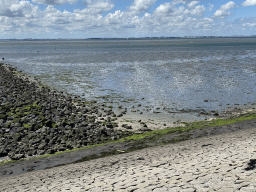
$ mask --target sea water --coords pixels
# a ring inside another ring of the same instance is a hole
[[[187,111],[223,111],[230,107],[241,107],[256,103],[256,38],[184,38],[180,39],[129,39],[115,40],[111,39],[83,40],[35,40],[31,41],[11,40],[0,40],[0,58],[6,58],[3,62],[7,63],[28,74],[37,77],[44,83],[56,89],[91,100],[96,100],[107,103],[116,107],[121,105],[131,110],[133,106],[142,105],[149,115],[158,110],[169,118],[168,113],[175,120],[174,114]],[[196,114],[189,114],[190,120],[201,119]],[[179,116],[180,121],[189,121],[187,116]]]

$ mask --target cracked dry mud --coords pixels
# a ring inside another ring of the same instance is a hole
[[[182,191],[186,192],[203,191],[247,191],[256,192],[256,169],[245,169],[254,162],[256,150],[256,128],[252,128],[216,135],[203,137],[172,144],[143,149],[129,153],[121,154],[89,161],[57,167],[51,169],[35,171],[30,173],[0,178],[0,190],[9,192],[16,191],[93,191],[97,192],[102,191],[136,191],[141,192],[154,191],[165,192]]]

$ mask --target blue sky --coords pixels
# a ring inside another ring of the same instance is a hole
[[[124,0],[28,0],[0,0],[0,39],[19,38],[89,38],[101,37],[106,38],[121,37],[182,36],[210,36],[251,35],[256,35],[256,0],[240,0],[234,1],[216,0],[214,1],[204,0]]]

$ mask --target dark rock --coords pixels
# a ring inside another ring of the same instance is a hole
[[[45,151],[43,150],[37,150],[37,154],[40,155],[46,154],[45,153]]]
[[[113,127],[112,123],[108,122],[106,124],[107,129],[108,128],[113,128]]]
[[[7,154],[9,155],[8,156],[13,160],[18,160],[25,157],[24,154],[16,154],[12,152]]]
[[[44,149],[46,145],[47,144],[43,143],[39,145],[38,148],[40,150]]]
[[[7,151],[3,148],[0,148],[0,157],[3,157],[8,155]]]
[[[250,159],[250,162],[249,160],[248,165],[245,169],[246,171],[253,170],[256,168],[256,159]]]
[[[151,131],[152,131],[152,130],[146,127],[143,127],[138,130],[144,132]]]
[[[55,152],[55,150],[53,149],[48,149],[46,152],[46,154],[54,154]]]

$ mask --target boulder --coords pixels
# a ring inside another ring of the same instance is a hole
[[[16,154],[12,152],[11,152],[7,154],[9,155],[8,156],[13,160],[18,160],[25,157],[24,154]]]

